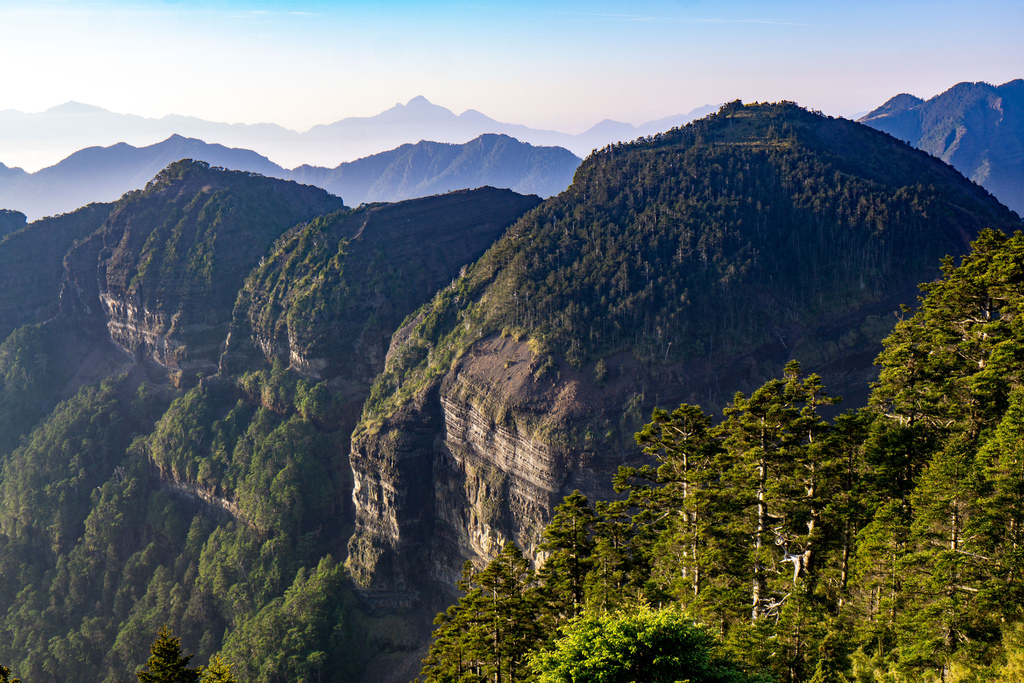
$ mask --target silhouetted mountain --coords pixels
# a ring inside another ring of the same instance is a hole
[[[714,110],[712,106],[703,106],[690,112],[638,125],[605,121],[578,135],[500,122],[472,109],[459,115],[420,96],[373,116],[346,118],[330,124],[315,126],[303,134],[274,124],[229,124],[206,121],[192,117],[168,116],[158,119],[112,113],[97,107],[71,102],[37,114],[28,114],[9,110],[0,112],[0,147],[8,156],[0,161],[36,168],[52,164],[73,150],[97,145],[106,146],[121,142],[145,147],[174,134],[234,147],[252,149],[284,166],[311,164],[329,167],[403,145],[425,140],[460,144],[487,133],[503,134],[534,145],[562,146],[581,157],[608,144],[654,134],[685,123]]]
[[[505,136],[486,135],[461,145],[423,141],[332,168],[305,166],[291,171],[250,150],[235,149],[175,135],[160,143],[139,149],[124,143],[81,150],[58,164],[32,174],[0,166],[0,204],[23,212],[32,219],[70,211],[92,202],[115,200],[127,191],[144,188],[148,180],[170,163],[187,158],[203,161],[211,165],[315,185],[336,194],[352,206],[367,201],[395,201],[462,189],[492,186],[546,197],[565,190],[581,160],[565,149],[533,146]]]
[[[1018,79],[999,86],[982,83],[961,83],[926,101],[908,94],[898,95],[859,120],[865,124],[888,133],[944,160],[969,178],[986,188],[1001,201],[1019,214],[1024,215],[1024,80]]]
[[[486,186],[508,188],[516,192],[547,197],[563,191],[569,184],[581,160],[566,149],[555,147],[535,147],[504,135],[486,134],[462,145],[422,141],[341,165],[334,169],[305,166],[294,169],[288,177],[297,181],[316,185],[342,197],[352,206],[365,202],[393,201],[448,192],[453,190]]]
[[[109,147],[93,147],[79,151],[55,165],[31,174],[23,173],[0,174],[0,205],[7,205],[22,211],[32,219],[67,212],[93,202],[113,201],[128,191],[142,188],[162,169],[171,163],[186,158],[202,160],[212,165],[258,173],[274,177],[283,177],[285,171],[265,158],[251,151],[231,148],[174,135],[160,143],[141,148],[122,143]]]

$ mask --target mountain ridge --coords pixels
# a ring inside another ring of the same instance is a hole
[[[1016,79],[998,86],[982,82],[961,82],[926,101],[908,94],[898,95],[861,118],[860,122],[888,133],[946,161],[968,178],[982,185],[1018,214],[1024,215],[1024,79]]]
[[[739,390],[750,391],[795,358],[836,392],[861,402],[875,371],[871,363],[901,304],[914,299],[918,282],[936,277],[942,256],[965,253],[973,236],[989,224],[1011,231],[1020,220],[982,189],[934,157],[860,124],[813,113],[789,103],[745,105],[734,101],[712,116],[652,138],[609,147],[585,159],[570,188],[523,217],[476,263],[397,332],[384,374],[379,375],[352,439],[351,460],[356,480],[356,529],[349,546],[349,567],[359,584],[371,591],[424,591],[429,584],[454,585],[464,560],[483,563],[513,541],[531,558],[548,509],[576,488],[590,498],[612,496],[610,481],[618,466],[640,462],[630,437],[653,407],[687,402],[718,410]]]
[[[12,110],[0,111],[0,147],[10,156],[0,161],[35,168],[49,166],[77,149],[95,146],[108,146],[122,141],[137,146],[151,145],[176,133],[230,147],[248,148],[266,156],[282,166],[315,165],[331,167],[405,144],[426,140],[460,144],[486,133],[504,134],[535,145],[564,147],[580,157],[609,143],[662,132],[665,121],[672,120],[676,126],[715,110],[708,104],[686,113],[640,124],[619,123],[616,133],[610,136],[592,128],[577,135],[498,121],[471,108],[459,115],[418,95],[405,104],[400,103],[376,115],[347,117],[332,123],[318,124],[301,133],[276,124],[233,124],[213,122],[189,116],[169,115],[156,119],[127,114],[116,114],[98,107],[73,103],[65,110],[63,104],[38,114],[28,114]],[[439,128],[431,128],[415,120],[414,111],[441,123]]]
[[[355,206],[366,201],[396,201],[461,189],[487,186],[506,187],[522,194],[536,194],[544,197],[559,193],[567,187],[580,160],[565,149],[533,146],[503,135],[486,134],[461,145],[421,141],[331,168],[304,166],[286,170],[254,151],[207,143],[175,134],[159,143],[138,149],[126,143],[80,150],[59,163],[29,175],[20,169],[0,168],[0,206],[23,212],[31,219],[68,212],[93,202],[114,201],[128,191],[145,188],[146,183],[168,164],[187,158],[203,161],[214,166],[256,173],[284,180],[293,180],[321,187]]]

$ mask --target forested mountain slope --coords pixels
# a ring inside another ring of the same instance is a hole
[[[906,94],[898,95],[860,119],[862,123],[891,134],[946,161],[967,177],[985,187],[1001,201],[1019,214],[1024,214],[1024,80],[1017,79],[998,86],[982,82],[957,84],[948,90],[926,101]]]
[[[350,475],[346,455],[350,434],[395,327],[485,250],[512,221],[541,200],[491,188],[352,210],[321,189],[183,160],[166,168],[142,191],[130,193],[113,205],[93,205],[72,214],[33,223],[0,242],[0,255],[10,261],[8,325],[17,327],[0,346],[0,564],[0,659],[24,679],[131,681],[160,625],[171,626],[200,662],[223,650],[244,680],[291,681],[322,676],[357,677],[371,655],[394,646],[417,647],[423,634],[359,612],[341,564],[352,525]]]
[[[902,303],[914,301],[917,282],[935,279],[941,256],[962,253],[984,227],[1012,231],[1019,219],[947,165],[882,133],[785,104],[744,106],[736,101],[700,123],[598,152],[585,161],[568,191],[547,200],[489,188],[351,209],[321,189],[186,161],[169,165],[144,191],[29,225],[0,240],[0,256],[11,275],[4,280],[0,356],[0,576],[0,660],[26,681],[132,680],[160,626],[169,625],[200,664],[222,652],[246,681],[400,680],[422,652],[431,615],[451,603],[465,558],[483,564],[515,539],[532,558],[552,509],[572,489],[610,496],[611,473],[621,464],[649,462],[631,437],[655,407],[691,401],[712,412],[777,375],[793,356],[823,375],[831,390],[865,403],[872,362]]]
[[[422,141],[341,164],[333,169],[301,166],[288,173],[287,178],[320,186],[342,197],[353,206],[364,202],[395,201],[484,185],[511,189],[516,192],[547,197],[560,193],[571,183],[574,172],[581,160],[569,151],[560,147],[533,146],[506,135],[486,134],[462,144]]]
[[[511,542],[484,568],[463,570],[460,602],[438,616],[435,638],[421,673],[427,683],[474,681],[479,676],[558,683],[585,680],[689,680],[695,683],[874,681],[909,683],[968,681],[1003,683],[1021,679],[1024,636],[1021,524],[1024,519],[1022,305],[1024,301],[1024,235],[985,230],[960,263],[946,259],[941,280],[924,284],[920,309],[897,324],[876,361],[883,368],[868,405],[825,422],[821,412],[835,401],[817,375],[803,376],[795,361],[748,395],[739,392],[719,417],[687,403],[670,412],[658,409],[636,439],[658,466],[620,469],[613,480],[625,497],[593,504],[577,491],[565,498],[543,532],[545,563],[535,571]]]
[[[737,389],[750,390],[779,373],[789,358],[822,375],[836,393],[865,393],[880,340],[891,328],[900,304],[913,300],[917,282],[934,279],[941,256],[961,253],[984,226],[1012,230],[1020,222],[986,192],[930,156],[862,125],[805,111],[791,104],[751,105],[732,103],[715,115],[659,136],[601,150],[583,162],[570,189],[523,218],[458,281],[442,292],[398,333],[353,439],[351,459],[355,477],[356,531],[350,544],[349,568],[365,587],[381,590],[421,590],[431,583],[454,585],[463,560],[491,558],[510,540],[532,554],[549,509],[574,488],[590,495],[610,495],[611,473],[639,457],[631,436],[654,406],[689,401],[717,411]]]

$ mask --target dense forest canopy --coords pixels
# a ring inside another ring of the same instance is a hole
[[[528,337],[537,356],[564,357],[575,368],[625,350],[646,364],[721,362],[746,354],[763,357],[796,351],[819,367],[837,359],[842,348],[855,342],[817,336],[846,317],[884,311],[912,298],[919,282],[933,277],[936,262],[950,253],[962,253],[981,227],[1013,230],[1020,219],[949,167],[891,137],[849,121],[823,116],[788,103],[743,105],[735,101],[709,117],[664,134],[602,149],[583,161],[570,188],[521,219],[452,289],[440,293],[415,328],[408,355],[396,358],[379,380],[378,397],[366,406],[370,419],[395,410],[481,337],[496,333]],[[872,330],[860,344],[877,344]]]

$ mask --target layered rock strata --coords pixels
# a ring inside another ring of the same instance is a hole
[[[213,169],[200,162],[182,161],[167,167],[144,191],[127,194],[101,228],[103,246],[94,264],[82,264],[85,272],[67,276],[79,280],[95,272],[99,284],[96,299],[82,304],[102,308],[109,336],[118,347],[139,358],[147,358],[171,370],[204,373],[216,372],[220,351],[228,331],[234,300],[246,277],[278,237],[292,227],[318,215],[343,208],[341,200],[319,189],[240,172]]]

